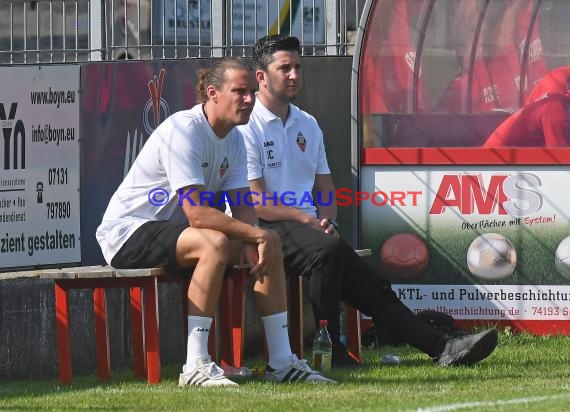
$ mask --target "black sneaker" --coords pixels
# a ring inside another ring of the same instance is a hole
[[[364,366],[359,362],[354,359],[349,355],[344,346],[342,346],[337,350],[333,350],[332,357],[331,366],[332,364],[332,369],[359,369]]]
[[[267,381],[283,383],[304,382],[328,384],[336,384],[337,382],[324,376],[319,372],[311,369],[308,365],[306,360],[304,359],[299,360],[296,355],[293,354],[291,358],[291,363],[289,366],[276,370],[267,365],[264,372],[264,377]]]
[[[449,339],[442,353],[435,359],[440,366],[471,365],[484,359],[492,353],[496,346],[498,341],[498,334],[497,330],[493,328],[476,334]]]

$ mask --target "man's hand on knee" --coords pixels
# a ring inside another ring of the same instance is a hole
[[[263,277],[271,272],[275,264],[282,265],[282,259],[281,242],[279,236],[275,231],[267,229],[259,229],[264,231],[264,236],[261,237],[261,241],[257,245],[257,262],[248,262],[251,266],[250,272],[261,282],[263,282]]]

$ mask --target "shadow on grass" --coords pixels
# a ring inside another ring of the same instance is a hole
[[[117,371],[113,371],[109,381],[104,381],[98,380],[95,372],[91,375],[81,375],[73,376],[71,384],[64,384],[55,379],[49,380],[25,381],[3,382],[0,386],[0,410],[2,410],[2,401],[7,401],[12,398],[20,398],[24,397],[33,398],[37,398],[49,395],[57,395],[78,394],[99,389],[103,390],[112,389],[119,387],[133,386],[151,387],[155,385],[149,385],[146,380],[134,377],[131,370],[121,370]],[[162,368],[160,385],[172,383],[173,385],[177,382],[180,365],[169,365]]]

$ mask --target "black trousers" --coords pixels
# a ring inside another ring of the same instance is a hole
[[[339,306],[340,301],[347,303],[372,318],[374,324],[381,326],[398,336],[407,343],[434,357],[440,354],[446,342],[445,335],[436,331],[416,317],[413,312],[401,302],[391,288],[391,284],[364,260],[356,254],[352,247],[343,240],[319,231],[299,222],[291,221],[268,222],[263,220],[260,225],[272,229],[279,233],[282,242],[285,268],[288,275],[299,275],[309,278],[309,296],[316,320],[327,319],[334,349],[338,344],[340,331],[339,320],[340,311]]]

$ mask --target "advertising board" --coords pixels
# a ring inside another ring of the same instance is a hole
[[[4,138],[0,147],[2,166],[0,177],[0,252],[2,268],[80,262],[80,227],[79,186],[80,176],[79,161],[79,65],[66,65],[64,66],[4,67],[0,69],[3,84],[0,102],[0,122]]]
[[[457,319],[493,321],[510,320],[522,325],[532,325],[534,321],[549,321],[551,325],[558,323],[565,324],[570,315],[570,244],[569,215],[564,211],[568,201],[566,190],[561,190],[568,182],[568,170],[562,165],[447,165],[443,166],[413,165],[403,170],[400,166],[362,167],[360,204],[362,221],[361,238],[364,245],[375,245],[378,269],[390,276],[399,297],[414,311],[429,309],[447,313]],[[398,239],[395,235],[410,233],[421,240],[411,250],[408,245],[417,241],[411,237]],[[399,255],[398,248],[406,251]]]

